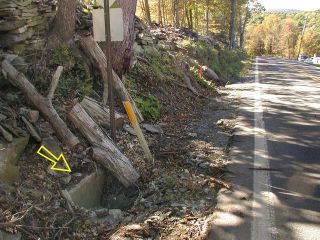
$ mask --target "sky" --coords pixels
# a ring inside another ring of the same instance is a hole
[[[265,6],[267,10],[270,9],[286,9],[305,10],[315,10],[320,9],[320,0],[259,0],[260,3]]]

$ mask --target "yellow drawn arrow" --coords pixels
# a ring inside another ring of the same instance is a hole
[[[37,154],[38,154],[47,160],[53,163],[51,170],[58,171],[67,172],[71,172],[71,169],[63,153],[61,153],[59,157],[57,157],[48,149],[44,146],[42,145],[37,152]],[[56,166],[60,160],[63,160],[64,162],[65,168],[57,168]],[[45,154],[40,152],[43,150],[45,153]]]

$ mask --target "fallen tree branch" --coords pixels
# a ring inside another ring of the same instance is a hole
[[[185,81],[186,86],[193,94],[198,95],[199,95],[197,90],[192,86],[190,78],[189,78],[185,72],[186,70],[187,72],[186,66],[183,66],[183,64],[177,60],[175,56],[173,54],[169,53],[168,53],[170,58],[171,58],[174,63],[175,64],[177,68],[183,68],[182,71],[183,77],[184,83]]]
[[[50,87],[49,86],[49,91],[47,96],[49,99],[53,99],[54,95],[55,92],[58,85],[61,74],[62,74],[63,68],[62,66],[59,66],[56,71],[54,75],[53,76]]]
[[[90,116],[100,125],[104,127],[110,128],[111,127],[110,118],[110,111],[108,107],[101,104],[93,99],[86,96],[80,104]],[[124,119],[125,119],[123,115],[117,112],[115,112],[115,125],[116,129],[118,129],[122,128],[124,123]]]
[[[26,126],[28,131],[33,138],[38,142],[41,142],[42,140],[41,136],[38,133],[30,122],[23,116],[21,116],[22,119]]]
[[[117,179],[123,184],[127,187],[135,183],[139,177],[138,172],[134,168],[130,160],[123,154],[120,151],[109,138],[105,135],[101,129],[97,124],[89,115],[79,103],[77,103],[70,112],[68,116],[73,123],[93,146],[93,156],[94,160],[103,165],[107,169],[112,172]]]
[[[79,40],[80,45],[82,49],[91,61],[92,62],[94,66],[98,66],[98,67],[101,72],[104,82],[104,85],[107,85],[108,78],[107,69],[107,62],[106,57],[99,45],[95,42],[91,35],[86,37],[80,37]],[[128,101],[133,105],[134,111],[138,118],[140,122],[144,121],[143,117],[141,113],[137,107],[134,101],[125,87],[123,83],[117,74],[113,71],[113,84],[114,88],[117,92],[123,102]],[[107,103],[107,93],[105,93],[107,88],[105,86],[104,92],[103,103]]]
[[[151,63],[146,59],[139,56],[136,56],[137,60],[138,60],[150,66],[151,66]]]
[[[52,102],[50,98],[46,98],[39,94],[34,86],[27,79],[24,74],[18,72],[8,61],[4,60],[1,65],[3,70],[6,74],[10,83],[16,86],[23,92],[25,96],[41,113],[46,120],[50,123],[61,142],[65,143],[68,147],[72,148],[79,144],[79,140],[69,129],[64,121],[60,117],[54,108]]]
[[[0,125],[0,133],[4,138],[6,141],[11,142],[13,141],[13,137],[11,133],[10,133]]]

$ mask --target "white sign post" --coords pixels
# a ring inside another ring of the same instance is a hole
[[[109,0],[110,16],[110,21],[111,39],[113,42],[118,41],[124,41],[123,12],[121,8],[110,8],[114,4],[115,0]],[[104,8],[100,9],[94,9],[93,12],[93,33],[95,41],[100,42],[105,42],[106,40],[105,25]],[[98,0],[97,2],[99,6],[105,7],[104,6],[103,0]]]

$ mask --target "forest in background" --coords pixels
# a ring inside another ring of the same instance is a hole
[[[187,28],[200,33],[200,34],[209,36],[227,45],[231,48],[239,47],[243,49],[244,48],[245,32],[247,25],[254,14],[263,11],[264,7],[256,0],[232,0],[228,1],[222,0],[202,0],[198,1],[188,0],[139,0],[138,3],[137,15],[145,20],[148,24],[155,23],[162,25],[171,25],[177,27]]]
[[[252,55],[263,55],[278,56],[293,59],[297,58],[299,52],[312,56],[320,53],[320,10],[311,12],[294,11],[272,12],[266,12],[258,14],[255,14],[248,25],[247,34],[246,50]]]

